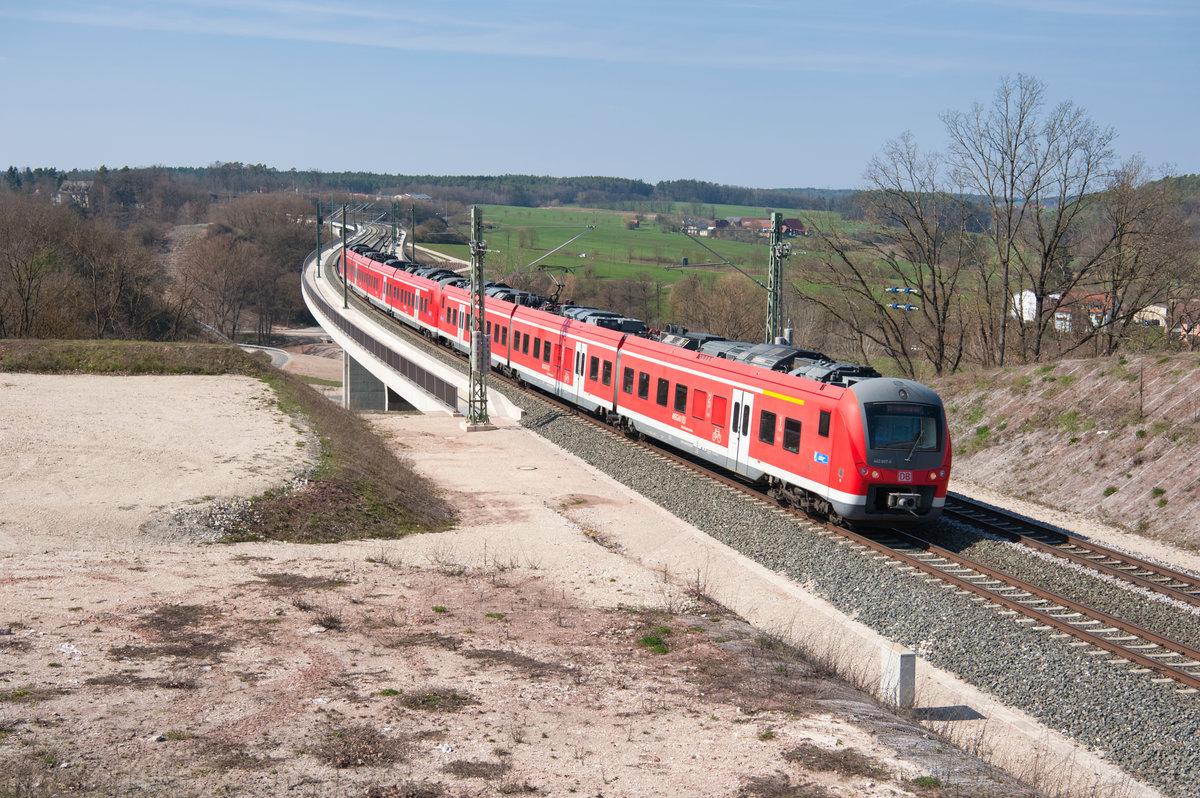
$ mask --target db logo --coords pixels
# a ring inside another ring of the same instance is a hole
[[[913,480],[913,472],[909,471],[899,471],[898,474],[898,482],[904,482],[911,483]]]

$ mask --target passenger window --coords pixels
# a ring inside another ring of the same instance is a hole
[[[740,402],[735,402],[732,417],[732,432],[739,435],[740,425],[741,406]]]
[[[801,430],[801,422],[794,419],[785,417],[783,439],[783,448],[788,451],[796,453],[799,452]]]
[[[648,374],[644,372],[639,372],[638,379],[638,384],[637,395],[639,399],[648,400],[649,392],[650,378]]]
[[[666,407],[668,406],[669,393],[669,382],[667,379],[659,378],[657,382],[657,388],[656,403],[661,406]]]
[[[530,334],[527,333],[522,336],[522,343],[521,350],[523,354],[528,354],[529,348]]]
[[[686,385],[681,384],[677,384],[675,389],[674,408],[675,412],[680,413],[686,413],[687,409],[687,401],[688,389]]]
[[[764,410],[760,411],[759,434],[758,433],[759,440],[773,446],[777,419],[776,414]]]
[[[818,434],[823,437],[829,437],[831,416],[829,411],[821,410],[819,417],[819,423]]]
[[[533,354],[533,358],[536,360],[541,358],[541,339],[535,336],[534,341]]]
[[[635,376],[635,371],[631,368],[627,367],[623,369],[622,378],[622,392],[628,394],[632,394],[633,392]]]
[[[595,356],[591,356],[589,360],[589,379],[592,381],[597,381],[599,374],[599,359]]]
[[[720,396],[713,396],[711,420],[714,426],[720,427],[724,427],[726,423],[727,411],[727,398]]]
[[[612,362],[606,360],[603,362],[602,377],[602,385],[609,386],[612,382]]]
[[[487,320],[486,327],[486,333],[489,339],[491,338],[492,334],[492,322]]]
[[[546,341],[543,348],[543,362],[549,363],[551,359],[551,345],[550,341]]]
[[[692,415],[698,419],[704,419],[706,410],[707,400],[707,396],[706,392],[699,390],[693,391],[692,408]]]

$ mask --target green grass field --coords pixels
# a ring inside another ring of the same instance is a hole
[[[667,231],[655,221],[656,213],[643,213],[637,229],[628,229],[627,222],[637,216],[633,211],[623,212],[582,208],[532,208],[488,205],[482,207],[488,251],[487,272],[489,279],[501,279],[519,270],[593,225],[588,233],[538,264],[575,272],[590,268],[596,276],[605,279],[637,278],[642,276],[661,284],[672,284],[690,271],[711,274],[732,271],[718,257],[683,234]],[[767,239],[756,244],[705,238],[706,245],[753,276],[765,276],[768,262]],[[672,215],[723,218],[729,216],[766,216],[766,209],[749,207],[674,203],[670,205]],[[847,228],[839,213],[783,209],[784,216],[798,216],[826,227]],[[432,249],[463,259],[469,258],[469,249],[462,245],[431,245]],[[801,253],[806,245],[802,239],[792,243]]]

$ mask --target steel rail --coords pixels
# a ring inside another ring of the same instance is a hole
[[[847,531],[842,533],[873,549],[899,557],[912,566],[1002,606],[1039,621],[1147,669],[1180,682],[1193,690],[1200,690],[1200,652],[1163,636],[1026,582],[938,546],[901,530],[888,530],[887,534],[931,556],[927,557],[911,554],[865,535]],[[974,576],[949,572],[947,568],[958,568],[974,572]],[[1113,636],[1120,632],[1137,639]],[[943,561],[941,565],[934,562],[933,557]]]
[[[1018,542],[1180,601],[1200,607],[1200,579],[1195,577],[1065,533],[1030,520],[1001,511],[956,495],[947,501],[943,514],[980,527],[1013,541]]]

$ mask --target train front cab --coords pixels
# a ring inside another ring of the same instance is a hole
[[[940,516],[946,498],[952,455],[944,408],[935,391],[913,381],[885,378],[878,378],[853,384],[843,397],[843,417],[848,426],[860,429],[849,437],[855,442],[851,449],[854,471],[858,481],[854,505],[833,505],[846,520],[859,523],[908,525],[929,522]]]

